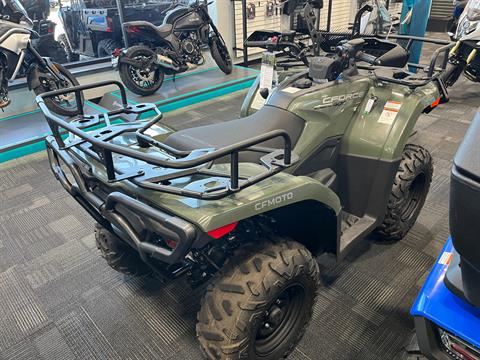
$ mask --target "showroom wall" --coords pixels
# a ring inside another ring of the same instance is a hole
[[[243,54],[241,50],[233,51],[234,48],[243,48],[243,42],[242,1],[216,0],[209,8],[210,13],[224,37],[227,44],[228,48],[232,50],[232,55],[236,60],[240,60]],[[288,30],[290,22],[288,17],[277,11],[271,16],[266,16],[266,5],[272,0],[248,0],[247,4],[255,4],[255,17],[247,20],[248,35],[257,30],[261,30],[265,29],[282,31],[283,30]],[[334,0],[332,7],[331,31],[347,31],[349,26],[353,22],[358,6],[358,0]],[[329,9],[328,8],[328,1],[324,1],[325,5],[320,14],[320,28],[326,29]],[[393,16],[398,16],[401,11],[402,3],[391,2],[389,10]],[[249,49],[249,55],[253,55],[261,52],[261,49]]]

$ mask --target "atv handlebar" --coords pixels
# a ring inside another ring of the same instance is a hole
[[[270,50],[283,50],[287,48],[293,48],[299,52],[303,51],[302,50],[300,46],[294,42],[290,41],[284,41],[280,39],[278,41],[274,41],[270,39],[261,41],[256,41],[246,40],[245,42],[245,46],[250,47],[258,47]]]
[[[245,46],[250,47],[255,47],[266,48],[270,46],[274,46],[276,45],[273,41],[269,40],[265,41],[247,41],[249,40],[245,41]]]
[[[270,40],[262,41],[248,41],[244,42],[246,47],[258,47],[263,48],[269,51],[283,51],[287,56],[292,57],[296,60],[301,61],[303,64],[308,66],[309,63],[304,49],[294,42],[288,41],[281,41],[275,42]],[[291,51],[292,48],[295,51]],[[283,65],[287,65],[284,62]]]
[[[377,57],[366,53],[362,51],[361,51],[357,53],[356,58],[358,60],[366,62],[372,65],[378,65],[378,59]]]

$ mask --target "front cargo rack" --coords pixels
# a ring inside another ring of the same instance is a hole
[[[182,196],[206,200],[213,200],[222,198],[246,188],[278,173],[295,163],[299,159],[292,151],[292,142],[287,132],[283,130],[276,130],[218,149],[210,148],[187,151],[176,149],[148,135],[148,131],[162,119],[162,112],[153,104],[145,104],[129,105],[123,85],[117,81],[106,81],[97,83],[52,91],[37,96],[36,101],[46,118],[52,133],[46,140],[51,166],[54,171],[60,167],[59,158],[64,161],[67,157],[69,162],[82,163],[81,167],[91,170],[90,165],[77,154],[83,153],[101,163],[105,168],[108,184],[126,180],[142,188]],[[83,113],[84,104],[83,91],[112,85],[119,88],[122,102],[121,107],[106,113],[95,115],[87,115]],[[64,95],[74,93],[79,115],[65,120],[50,111],[45,104],[44,99]],[[253,176],[241,176],[239,169],[239,153],[248,151],[262,154],[259,163],[264,169]],[[172,185],[172,180],[199,175],[207,178],[216,186],[203,186],[188,189]],[[111,125],[110,119],[124,115],[139,115],[154,111],[156,115],[145,124],[137,122],[123,125]],[[126,172],[117,168],[113,154],[138,160],[144,165],[137,167],[130,172]],[[128,134],[134,134],[139,149],[114,143],[115,139]],[[275,149],[258,145],[276,138],[283,138],[284,149]],[[229,172],[212,169],[213,162],[229,158]],[[153,149],[168,155],[168,158],[160,158],[145,149]],[[60,175],[61,184],[70,191],[72,186]],[[89,132],[93,126],[97,127],[106,126],[96,132]],[[64,142],[65,134],[70,139]],[[77,173],[76,182],[81,175]]]

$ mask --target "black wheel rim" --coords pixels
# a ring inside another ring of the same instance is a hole
[[[419,208],[422,202],[422,198],[425,196],[426,177],[424,173],[417,175],[410,185],[406,201],[405,206],[402,212],[401,217],[404,222],[412,218]]]
[[[160,74],[159,70],[153,70],[149,67],[139,68],[130,64],[128,67],[128,72],[133,82],[139,87],[147,90],[155,88],[160,78]],[[137,61],[146,62],[149,56],[140,53],[133,56],[133,59]]]
[[[300,284],[292,284],[281,292],[281,294],[270,304],[268,309],[263,315],[256,332],[255,345],[255,352],[259,358],[268,356],[277,350],[285,341],[288,337],[295,334],[298,327],[303,321],[302,313],[305,301],[305,288]]]

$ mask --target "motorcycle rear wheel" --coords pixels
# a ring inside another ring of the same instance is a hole
[[[47,107],[53,112],[59,115],[70,117],[75,116],[79,114],[79,110],[77,107],[74,95],[73,93],[61,97],[46,99],[44,101]],[[55,90],[70,88],[74,86],[78,86],[79,82],[71,72],[61,65],[57,63],[52,63],[57,69],[60,76],[63,80],[60,85],[57,81],[54,85],[48,84],[44,81],[39,80],[40,85],[33,89],[36,95]],[[40,79],[43,75],[47,78],[51,77],[51,74],[40,73]]]
[[[141,96],[146,96],[154,94],[159,89],[163,83],[164,77],[164,72],[158,67],[152,71],[150,68],[139,68],[133,65],[120,61],[119,68],[120,77],[125,86],[132,92]],[[154,53],[148,48],[144,46],[131,46],[123,57],[135,60],[140,60],[154,55]]]

